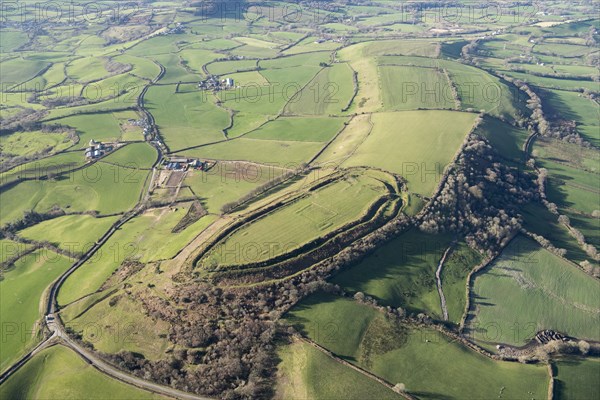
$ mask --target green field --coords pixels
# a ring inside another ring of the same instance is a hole
[[[371,114],[353,116],[344,129],[324,150],[317,158],[314,163],[318,165],[322,165],[326,167],[338,166],[351,156],[355,150],[365,139],[372,129]]]
[[[448,319],[455,323],[459,323],[465,311],[467,278],[472,269],[482,261],[482,256],[472,249],[467,246],[464,242],[460,242],[451,252],[443,266],[441,275],[442,285],[442,289],[445,296],[448,313]]]
[[[0,397],[9,399],[27,399],[31,398],[76,400],[83,399],[152,399],[165,398],[120,382],[109,377],[98,371],[84,361],[73,351],[61,346],[56,346],[45,350],[37,355],[20,370],[0,387]]]
[[[256,60],[234,60],[230,61],[220,61],[212,63],[207,66],[208,71],[213,74],[218,75],[232,73],[240,71],[248,70],[256,68]]]
[[[548,170],[547,196],[549,200],[555,203],[562,209],[571,212],[576,210],[589,215],[599,208],[600,196],[600,181],[598,173],[598,155],[597,151],[587,149],[571,144],[564,144],[556,140],[536,140],[533,153],[538,161],[538,165]]]
[[[434,42],[415,40],[385,40],[381,41],[371,41],[357,44],[353,46],[364,56],[405,55],[437,58],[439,50],[439,45]],[[354,49],[349,48],[348,51],[354,51]]]
[[[404,112],[380,113],[372,115],[372,121],[374,125],[372,132],[356,151],[352,157],[345,162],[343,166],[369,166],[379,168],[402,175],[408,182],[409,191],[429,196],[438,183],[445,167],[450,162],[473,125],[477,114],[446,111],[406,111]]]
[[[184,181],[184,185],[188,185],[198,197],[203,206],[208,212],[217,214],[221,212],[221,208],[224,204],[232,202],[240,198],[259,186],[282,175],[283,170],[276,167],[255,164],[219,162],[214,168],[207,172],[203,171],[191,171],[187,173]]]
[[[41,339],[38,323],[41,319],[43,306],[42,295],[51,282],[66,270],[72,264],[69,259],[45,249],[41,249],[20,258],[11,269],[3,273],[3,278],[0,282],[0,318],[3,328],[3,344],[0,348],[0,370],[4,370],[14,362]]]
[[[181,248],[182,248],[216,219],[212,216],[205,216],[178,233],[171,233],[172,230],[187,212],[187,206],[181,206],[152,209],[133,219],[121,227],[94,256],[73,273],[60,289],[58,296],[58,304],[65,305],[99,289],[102,285],[121,264],[125,260],[137,260],[143,263],[157,260],[173,258]]]
[[[174,84],[181,81],[184,82],[198,82],[201,78],[201,74],[186,69],[182,64],[182,59],[175,53],[168,53],[166,54],[152,55],[151,59],[162,65],[166,70],[165,76],[161,79],[161,83],[169,83]],[[197,66],[199,70],[202,66]]]
[[[523,159],[523,146],[527,138],[528,134],[527,130],[517,128],[509,124],[503,122],[497,119],[486,116],[478,127],[476,133],[488,139],[490,143],[499,154],[508,161],[519,162]]]
[[[492,75],[481,69],[454,61],[419,57],[399,56],[383,56],[376,58],[379,66],[419,66],[446,70],[455,88],[463,110],[484,110],[491,115],[514,122],[520,115],[527,115],[531,112],[526,108],[526,95],[518,91],[517,87]],[[413,79],[409,81],[417,83],[417,87],[412,86],[405,88],[411,92],[418,92],[413,97],[419,97],[423,95],[431,97],[426,90],[431,90],[433,84],[422,86],[426,82],[436,82],[432,78],[423,77],[424,81]],[[452,99],[451,94],[443,91],[436,94],[439,99]],[[441,85],[440,90],[444,89]]]
[[[103,141],[113,141],[119,138],[122,133],[118,122],[111,112],[103,113],[77,115],[59,119],[52,122],[74,127],[80,137],[80,141],[77,146],[82,149],[87,147],[90,140]]]
[[[155,149],[147,143],[132,143],[116,150],[103,159],[102,162],[122,166],[127,168],[140,169],[150,169],[157,160],[157,154]]]
[[[239,161],[247,161],[282,167],[296,168],[302,163],[307,162],[319,152],[324,145],[322,142],[313,142],[270,140],[254,139],[242,137],[238,139],[228,141],[184,151],[180,154],[188,156],[220,160]]]
[[[202,262],[204,266],[214,268],[264,261],[283,254],[360,218],[375,201],[385,194],[385,186],[378,180],[366,175],[347,175],[335,182],[315,190],[308,195],[292,202],[238,229],[211,250],[204,258]],[[291,226],[286,222],[293,220],[295,224]]]
[[[550,116],[562,119],[577,121],[577,131],[588,141],[596,146],[600,146],[600,112],[597,104],[578,93],[570,92],[559,90],[545,90],[542,97],[545,110]]]
[[[145,359],[156,360],[164,358],[170,342],[164,338],[168,335],[170,325],[164,321],[157,320],[145,315],[142,305],[132,296],[127,294],[123,291],[118,291],[115,295],[108,296],[100,301],[92,303],[87,302],[87,298],[81,301],[82,305],[75,303],[61,311],[61,319],[65,312],[70,316],[71,308],[75,308],[77,318],[66,320],[65,325],[81,335],[83,340],[93,344],[95,349],[107,353],[117,353],[124,350],[135,352],[143,355]]]
[[[246,136],[248,138],[272,140],[312,142],[326,142],[335,136],[342,128],[346,120],[341,118],[281,117],[273,121],[269,122]]]
[[[145,98],[148,109],[155,117],[161,136],[172,152],[184,148],[217,141],[225,139],[222,132],[228,125],[230,121],[228,112],[215,104],[215,100],[212,94],[198,90],[191,92],[175,93],[175,84],[165,86],[154,86],[149,89]]]
[[[508,76],[515,78],[542,88],[557,89],[576,91],[587,89],[593,92],[600,92],[600,83],[588,80],[566,79],[561,79],[546,77],[542,77],[519,72],[505,71]]]
[[[112,59],[118,62],[128,64],[132,66],[131,74],[148,79],[152,79],[156,77],[159,73],[160,69],[157,65],[147,58],[134,56],[127,54],[122,54]]]
[[[600,375],[600,360],[593,358],[585,359],[567,359],[556,361],[555,366],[557,372],[554,385],[554,397],[562,400],[584,400],[597,398],[600,391],[600,385],[598,379]]]
[[[569,234],[568,230],[563,225],[558,223],[557,216],[549,212],[542,204],[536,203],[531,203],[523,208],[522,213],[524,220],[524,227],[531,232],[545,237],[556,247],[567,251],[565,257],[571,261],[580,262],[589,258],[580,247],[575,238]]]
[[[299,115],[338,115],[342,113],[344,108],[348,106],[353,94],[353,73],[347,63],[340,63],[324,68],[315,76],[313,80],[309,83],[287,104],[285,112],[288,114]]]
[[[0,194],[0,199],[3,204],[0,217],[3,223],[21,218],[24,211],[32,210],[42,213],[57,207],[67,211],[98,211],[101,215],[123,212],[133,207],[138,200],[148,172],[101,163],[97,163],[75,172],[57,177],[56,180],[36,181],[26,181]]]
[[[398,66],[387,65],[378,67],[383,95],[384,108],[391,111],[402,110],[427,109],[454,109],[456,104],[450,83],[444,74],[436,69],[406,66]]]
[[[45,69],[49,64],[42,61],[37,61],[21,58],[14,58],[6,61],[2,61],[0,65],[1,67],[0,79],[3,83],[3,89],[19,84],[33,78],[37,74]]]
[[[435,282],[435,272],[442,256],[452,239],[448,236],[436,236],[423,233],[417,230],[412,230],[387,243],[365,258],[359,263],[343,271],[333,278],[333,282],[352,292],[363,292],[377,299],[381,304],[406,308],[412,311],[424,311],[435,318],[441,318],[440,301]],[[454,290],[450,289],[448,294]]]
[[[287,55],[292,54],[297,54],[315,52],[324,52],[333,50],[342,46],[338,43],[329,41],[322,43],[316,43],[316,37],[308,37],[283,53]]]
[[[359,304],[352,300],[318,292],[304,300],[286,316],[286,320],[310,338],[339,356],[361,366],[392,383],[404,383],[409,393],[424,399],[487,399],[496,398],[500,392],[507,398],[518,399],[542,398],[546,396],[548,379],[546,367],[526,365],[512,362],[498,362],[478,354],[434,330],[412,328],[388,319],[371,307]]]
[[[278,354],[281,361],[278,367],[278,376],[275,394],[274,398],[278,400],[301,399],[314,399],[318,400],[335,399],[362,400],[376,400],[401,399],[401,396],[380,384],[351,369],[336,362],[323,353],[302,341],[279,347]]]
[[[72,61],[67,66],[66,71],[68,77],[78,82],[84,83],[101,79],[109,76],[109,72],[104,67],[104,63],[102,59],[97,57],[83,57]]]
[[[486,272],[476,276],[473,289],[474,317],[470,322],[469,326],[476,340],[492,344],[503,343],[518,345],[524,344],[539,331],[545,329],[553,329],[581,339],[599,340],[597,327],[600,322],[600,283],[573,266],[545,250],[541,249],[537,243],[523,237],[516,237]]]
[[[42,222],[19,232],[19,236],[32,240],[40,242],[45,241],[49,241],[60,248],[77,254],[81,254],[93,246],[93,245],[110,227],[114,223],[118,220],[117,216],[98,218],[88,215],[67,215]]]
[[[21,156],[29,156],[37,154],[45,154],[52,153],[66,149],[72,146],[73,142],[64,135],[59,133],[55,134],[45,133],[37,131],[31,132],[17,132],[10,134],[0,136],[0,152]]]
[[[596,50],[592,48],[585,46],[581,46],[569,44],[549,43],[543,43],[535,46],[533,50],[537,53],[546,54],[556,56],[569,58],[578,57],[585,55]]]
[[[525,106],[525,95],[519,92],[517,88],[500,79],[495,77],[480,69],[451,61],[446,61],[442,64],[446,69],[457,90],[463,109],[485,110],[489,114],[511,121],[515,121],[519,115],[529,115],[529,111]]]
[[[5,183],[12,182],[20,178],[36,178],[45,176],[50,173],[57,173],[66,171],[84,164],[85,160],[78,151],[64,152],[19,165],[18,166],[0,174],[0,183]]]
[[[282,1],[260,2],[160,0],[126,3],[110,0],[96,8],[75,4],[68,13],[25,0],[2,7],[0,27],[0,282],[0,373],[44,339],[45,301],[51,284],[98,242],[104,243],[67,277],[56,294],[57,314],[71,333],[107,360],[121,352],[146,360],[116,362],[139,378],[217,399],[334,400],[593,399],[600,400],[600,366],[592,346],[600,344],[600,176],[600,22],[594,0],[484,4],[455,1]],[[0,387],[0,399],[116,399],[161,398],[102,373],[61,343],[37,353]],[[590,342],[592,348],[586,357],[549,352],[547,364],[531,339],[544,328]],[[165,164],[178,157],[202,161],[202,168],[172,169]],[[84,157],[92,139],[112,148],[96,160]],[[436,205],[455,201],[451,192],[473,194],[457,200],[462,213],[440,211]],[[493,239],[512,228],[523,229],[499,251]],[[481,198],[479,189],[497,182],[497,199]],[[434,221],[440,228],[436,234],[421,232],[422,221]],[[528,362],[500,362],[514,350],[516,359]],[[526,236],[540,235],[545,249]]]

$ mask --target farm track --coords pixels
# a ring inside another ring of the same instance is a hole
[[[99,358],[78,343],[69,338],[61,321],[60,316],[56,315],[55,323],[45,323],[52,334],[10,366],[0,374],[0,384],[4,382],[22,367],[25,363],[42,350],[59,342],[75,351],[80,356],[99,371],[115,379],[152,392],[179,399],[204,400],[210,400],[210,398],[181,391],[141,379],[119,370]],[[42,298],[46,300],[45,315],[54,315],[58,308],[57,299],[58,291],[67,278],[95,254],[119,228],[143,211],[143,203],[148,194],[144,195],[146,184],[140,196],[138,205],[129,212],[124,214],[95,244],[92,248],[77,260],[71,267],[55,280]],[[137,99],[137,107],[148,119],[155,133],[155,137],[160,137],[153,115],[144,107],[144,96],[151,85],[156,84],[166,73],[164,66],[155,62],[160,67],[160,72],[149,84],[144,87]],[[157,142],[149,142],[157,151],[157,158],[152,168],[152,178],[156,172],[156,167],[162,159],[163,153]],[[88,167],[90,162],[67,171],[70,173]],[[22,179],[1,185],[1,189],[19,183]],[[183,255],[188,255],[183,249],[176,257],[180,259]],[[146,37],[153,37],[158,31]],[[151,181],[147,188],[151,188]],[[169,151],[165,144],[165,150]]]
[[[71,340],[65,335],[67,340],[60,338],[60,340],[63,340],[63,344],[74,349],[78,354],[88,362],[93,364],[97,369],[115,378],[132,384],[138,386],[138,384],[132,382],[137,378],[131,376],[127,376],[124,378],[118,377],[121,372],[107,364],[109,369],[108,372],[98,366],[104,361],[97,359],[97,361],[93,361],[94,355],[92,352],[88,352],[92,359],[71,346]],[[322,347],[306,338],[299,338],[302,340],[310,344],[324,353],[336,361],[353,369],[360,373],[385,385],[393,389],[390,383],[384,381],[380,378],[350,363],[345,360],[338,357],[325,348]],[[443,267],[447,257],[451,253],[452,244],[445,252],[438,265],[436,272],[437,284],[444,317],[447,321],[448,316],[442,286],[441,275]],[[182,250],[178,254],[175,258],[182,263],[189,259],[189,257],[204,241],[204,239],[199,239],[204,231],[200,234]],[[156,127],[152,114],[144,108],[143,101],[143,97],[148,88],[152,85],[168,85],[157,82],[162,78],[162,76],[155,81],[144,87],[144,93],[138,99],[138,106],[143,112],[149,116],[149,120],[151,120],[155,131],[156,136],[158,139],[158,127]],[[533,133],[527,140],[524,146],[526,159],[529,154],[537,133]],[[53,345],[49,339],[47,341],[40,343],[32,352],[41,350],[43,348],[48,347]],[[285,48],[284,51],[295,46],[308,36],[308,34],[301,39]],[[160,161],[162,157],[162,150],[154,143],[150,143],[157,148],[158,154],[158,161]],[[203,397],[196,397],[192,395],[188,396],[185,392],[183,396],[176,395],[177,397],[184,398],[193,398],[198,399]],[[160,387],[160,385],[154,385],[158,386],[157,393],[166,393],[162,390],[169,390],[169,388]],[[329,146],[333,140],[333,138],[311,161],[311,162]],[[226,221],[227,215],[208,227],[216,226],[219,221]],[[413,397],[407,394],[400,393],[402,396],[406,398],[412,399]],[[148,382],[141,381],[143,382],[138,387],[144,387],[148,386]],[[221,141],[197,146],[199,147],[223,142]],[[209,64],[202,65],[202,69],[206,74],[207,72],[206,66]],[[357,93],[356,94],[356,89],[354,95],[348,106],[350,107]],[[156,168],[153,168],[152,181],[155,175]],[[164,67],[161,66],[162,75],[164,75]],[[342,133],[343,129],[337,133],[336,137]],[[131,48],[143,41],[141,41],[129,47]],[[144,194],[143,191],[141,194],[140,201]],[[80,347],[77,342],[73,345]],[[440,52],[440,46],[438,46],[437,51]],[[2,376],[0,376],[0,384],[2,381]],[[552,389],[550,389],[550,399],[551,397]],[[147,38],[153,37],[150,34]],[[29,353],[29,357],[34,354]],[[467,285],[467,291],[470,289]],[[356,147],[356,148],[360,147],[360,144]],[[180,152],[183,150],[179,150],[176,152]],[[83,351],[87,351],[84,347]],[[231,123],[233,125],[233,118]],[[218,235],[218,228],[216,232]],[[436,194],[432,197],[435,198]],[[139,103],[141,98],[141,104]],[[532,143],[529,143],[530,139]],[[153,391],[152,389],[147,389]],[[489,264],[489,262],[485,264]]]
[[[435,274],[436,276],[437,289],[439,294],[441,307],[444,321],[448,321],[448,313],[445,296],[443,292],[442,285],[441,275],[443,266],[447,258],[453,249],[455,244],[453,243],[446,249],[442,257],[439,262],[438,267]]]

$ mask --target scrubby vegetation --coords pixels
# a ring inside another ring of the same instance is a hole
[[[249,6],[236,1],[144,2],[129,6],[111,0],[102,4],[103,12],[90,20],[82,4],[63,14],[50,7],[42,19],[31,9],[5,9],[0,37],[0,290],[4,344],[0,349],[2,373],[37,344],[58,344],[34,355],[0,386],[0,397],[109,398],[153,398],[153,394],[110,379],[111,371],[89,367],[63,346],[68,335],[81,356],[95,363],[83,350],[140,379],[117,378],[139,386],[144,379],[167,387],[156,391],[173,396],[168,387],[221,399],[331,399],[594,398],[600,389],[591,383],[598,366],[590,357],[600,354],[598,286],[600,271],[599,195],[599,28],[595,3],[561,1],[489,5],[439,2],[281,1]]]

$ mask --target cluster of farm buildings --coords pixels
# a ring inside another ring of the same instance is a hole
[[[144,137],[146,138],[152,136],[152,123],[145,118],[135,120],[137,119],[129,119],[128,122],[131,125],[138,126],[142,128]]]
[[[172,158],[165,159],[163,163],[167,170],[180,171],[185,171],[189,169],[195,169],[205,171],[211,168],[214,164],[214,162],[207,161],[203,161],[198,159],[190,159],[182,157],[170,157]]]
[[[211,90],[216,91],[229,89],[235,87],[234,79],[228,78],[220,79],[216,76],[210,75],[206,79],[198,83],[198,88],[202,90]]]
[[[103,156],[107,153],[113,150],[114,146],[111,144],[107,144],[100,142],[98,142],[93,139],[91,139],[88,146],[85,150],[85,159],[95,159],[99,158]]]

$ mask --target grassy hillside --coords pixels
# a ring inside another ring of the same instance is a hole
[[[495,398],[500,394],[513,399],[540,398],[546,396],[548,381],[547,369],[542,366],[523,365],[518,363],[494,361],[467,348],[434,330],[412,328],[387,319],[371,307],[358,304],[354,300],[318,293],[302,302],[286,316],[287,321],[313,340],[332,351],[337,355],[361,366],[392,383],[404,383],[408,392],[420,398],[431,399],[445,398],[452,399],[470,399]]]
[[[475,339],[492,344],[496,343],[525,344],[537,332],[544,329],[553,329],[583,339],[599,340],[597,326],[600,321],[600,283],[572,265],[543,249],[537,243],[522,237],[517,237],[494,263],[490,268],[476,277],[473,292],[474,318],[470,323]]]
[[[432,316],[441,317],[440,302],[435,281],[435,272],[442,255],[451,242],[451,237],[443,235],[437,236],[423,233],[417,230],[412,230],[385,244],[360,262],[335,276],[332,281],[350,291],[354,292],[361,291],[378,299],[383,305],[398,306],[414,311],[425,311]]]
[[[43,302],[42,295],[51,282],[70,267],[71,261],[67,258],[45,249],[41,249],[20,258],[11,269],[3,273],[3,278],[0,282],[0,320],[4,329],[3,339],[4,343],[0,350],[0,371],[9,366],[41,339],[38,322],[42,319],[41,309]]]
[[[343,166],[369,166],[379,168],[402,175],[408,182],[408,190],[425,196],[429,196],[438,183],[445,167],[452,159],[475,122],[477,115],[470,113],[460,113],[449,111],[406,111],[372,114],[372,121],[374,125],[372,132],[358,148],[352,157],[345,162]]]
[[[295,342],[279,348],[278,355],[281,361],[278,367],[278,374],[275,395],[275,399],[281,400],[296,399],[313,399],[317,400],[336,399],[361,400],[376,400],[401,399],[401,396],[371,379],[351,369],[336,362],[315,348],[303,342]]]
[[[84,398],[89,399],[125,398],[130,399],[159,399],[164,397],[153,394],[123,383],[106,376],[89,365],[70,349],[60,346],[56,346],[45,350],[37,355],[5,383],[0,388],[0,397],[14,399],[27,399],[31,398],[76,400]]]

